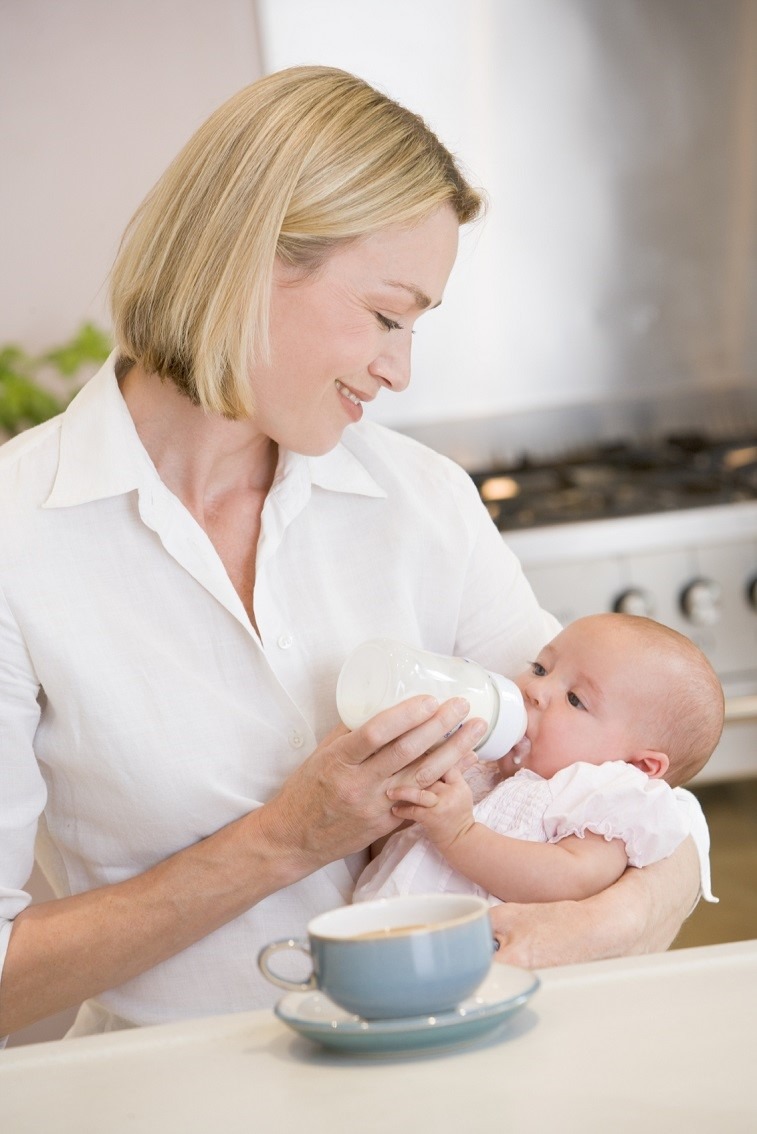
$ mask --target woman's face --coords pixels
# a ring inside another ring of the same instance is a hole
[[[320,455],[335,447],[347,425],[362,419],[362,403],[373,400],[383,389],[401,392],[410,381],[411,334],[414,323],[423,312],[439,304],[457,252],[459,225],[451,206],[444,206],[415,227],[390,227],[357,242],[337,248],[315,274],[305,275],[278,262],[274,274],[270,320],[271,362],[253,368],[252,381],[256,407],[255,425],[268,437],[287,448],[308,455]]]

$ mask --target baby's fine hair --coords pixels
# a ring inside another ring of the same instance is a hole
[[[665,681],[661,691],[660,712],[654,717],[658,733],[655,746],[668,754],[670,763],[664,779],[673,786],[678,786],[692,779],[708,761],[720,740],[724,723],[724,696],[722,686],[711,664],[703,652],[688,637],[669,627],[652,619],[634,615],[616,614],[608,615],[655,652],[655,657],[665,670]]]

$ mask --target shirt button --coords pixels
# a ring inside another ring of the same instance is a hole
[[[285,633],[278,636],[277,643],[280,648],[284,650],[290,648],[293,642],[293,637],[289,634]]]
[[[295,731],[290,734],[289,742],[292,747],[296,749],[300,748],[304,744],[304,739],[302,735]]]

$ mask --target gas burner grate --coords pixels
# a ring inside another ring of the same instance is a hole
[[[757,499],[757,433],[715,440],[698,433],[672,434],[659,441],[636,443],[612,442],[576,451],[555,462],[535,462],[526,457],[517,463],[473,474],[473,479],[499,529],[504,531],[590,520],[665,512]]]

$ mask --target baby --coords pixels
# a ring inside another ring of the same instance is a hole
[[[690,831],[685,794],[673,791],[702,769],[718,742],[723,726],[724,700],[721,685],[705,656],[688,638],[648,618],[618,614],[602,614],[583,618],[567,626],[516,681],[525,699],[528,722],[525,738],[494,765],[477,764],[465,777],[455,768],[427,791],[414,787],[391,790],[396,817],[415,822],[395,832],[359,878],[353,900],[444,890],[473,892],[493,900],[521,902],[584,898],[612,884],[629,865],[641,867],[670,855]]]

